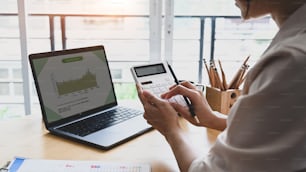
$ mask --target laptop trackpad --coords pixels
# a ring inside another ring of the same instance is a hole
[[[104,129],[100,131],[96,132],[85,137],[83,138],[99,145],[101,145],[107,147],[117,143],[125,139],[138,134],[149,128],[151,128],[143,118],[142,116],[138,116],[118,124]]]

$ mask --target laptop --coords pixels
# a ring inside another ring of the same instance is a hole
[[[118,105],[104,46],[95,46],[49,52],[32,54],[29,55],[29,59],[41,108],[44,123],[48,131],[55,135],[70,139],[105,150],[110,149],[148,131],[153,128],[142,118],[143,111],[137,108],[130,108]]]

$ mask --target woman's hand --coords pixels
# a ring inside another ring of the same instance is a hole
[[[179,117],[175,110],[167,100],[159,98],[147,91],[141,89],[141,88],[137,83],[137,89],[138,95],[143,105],[145,111],[144,116],[148,123],[152,125],[156,129],[164,136],[171,147],[174,154],[179,165],[180,171],[187,171],[190,165],[197,156],[197,154],[193,146],[187,136],[185,132],[181,129],[179,122]]]
[[[170,90],[162,95],[161,94],[161,98],[168,99],[176,95],[182,95],[188,97],[188,98],[191,102],[194,111],[200,122],[201,123],[197,123],[194,117],[190,113],[188,108],[176,103],[171,103],[172,107],[183,117],[191,123],[198,126],[202,126],[219,130],[224,130],[226,126],[226,121],[225,119],[216,117],[214,114],[205,97],[201,91],[197,90],[195,86],[189,82],[183,82],[179,85],[176,85],[170,88]]]
[[[182,130],[181,129],[178,119],[179,118],[176,111],[175,110],[168,101],[157,97],[149,92],[144,90],[137,84],[136,86],[137,88],[138,95],[143,105],[145,111],[144,113],[144,117],[150,125],[151,125],[166,137],[169,135],[177,133]]]

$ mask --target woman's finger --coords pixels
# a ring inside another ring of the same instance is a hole
[[[191,123],[195,125],[199,125],[199,124],[196,120],[190,113],[189,109],[180,105],[175,103],[171,103],[171,104],[173,107],[181,116],[182,117],[189,121]]]
[[[137,83],[136,86],[137,93],[140,100],[142,104],[144,104],[144,100],[145,102],[143,95],[143,91],[140,85]]]
[[[179,85],[182,85],[190,89],[196,89],[196,87],[191,83],[187,81],[182,81],[182,83],[181,81]],[[172,86],[168,89],[171,90],[177,86],[179,86],[177,84]]]
[[[147,101],[152,105],[156,106],[157,107],[162,106],[164,102],[165,101],[161,99],[149,92],[144,90],[143,92],[143,96],[146,100]]]
[[[190,89],[196,89],[196,86],[193,84],[187,81],[184,81],[179,84],[182,85]]]
[[[152,94],[145,90],[143,90],[139,84],[136,84],[136,85],[138,96],[140,100],[143,105],[144,109],[147,109],[151,107],[151,106],[155,106],[156,105],[151,102],[149,101],[148,100],[145,96],[144,93],[147,95],[149,95],[153,96]]]
[[[168,92],[162,95],[163,98],[168,99],[176,95],[182,95],[188,97],[192,102],[193,100],[196,96],[198,94],[196,90],[190,89],[182,85],[177,85],[177,86]]]

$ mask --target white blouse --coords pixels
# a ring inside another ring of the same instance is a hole
[[[274,172],[306,170],[306,4],[301,7],[291,16],[284,23],[268,48],[257,63],[249,72],[243,88],[243,95],[236,101],[229,114],[227,122],[227,127],[218,137],[214,145],[206,156],[194,160],[189,168],[189,172]]]

